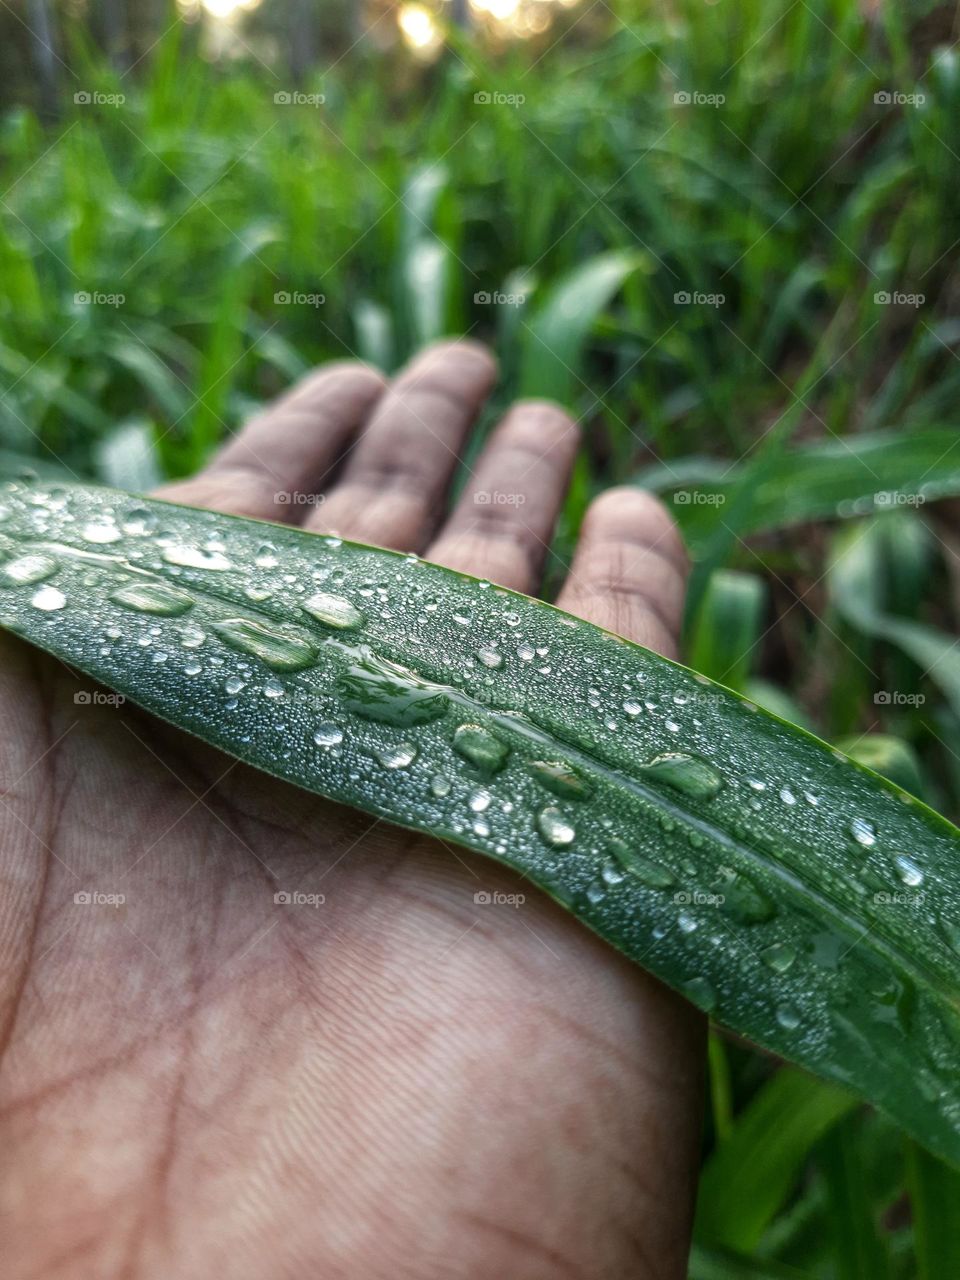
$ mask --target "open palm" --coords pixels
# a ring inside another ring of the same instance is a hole
[[[484,859],[332,804],[249,769],[128,706],[117,707],[55,661],[6,636],[0,646],[0,714],[3,726],[0,862],[0,1249],[9,1280],[145,1278],[543,1280],[555,1277],[678,1280],[683,1276],[699,1130],[701,1020],[691,1008],[600,942],[528,884]],[[443,514],[446,486],[495,374],[488,354],[470,343],[431,347],[391,384],[359,363],[326,366],[238,435],[204,473],[159,495],[202,507],[283,520],[409,551],[522,591],[534,591],[576,447],[575,426],[554,405],[518,404],[492,435],[450,517]],[[641,493],[616,489],[592,505],[560,604],[649,647],[672,654],[683,595],[683,549],[663,508]],[[474,903],[479,888],[524,894],[521,908]]]

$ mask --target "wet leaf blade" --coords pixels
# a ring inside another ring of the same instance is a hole
[[[741,1034],[874,1102],[932,1151],[960,1164],[960,1101],[956,961],[960,940],[960,833],[945,820],[880,777],[704,677],[546,605],[410,557],[258,522],[146,500],[99,487],[10,481],[4,488],[0,526],[0,624],[168,720],[277,777],[398,823],[472,848],[519,869],[601,935]]]

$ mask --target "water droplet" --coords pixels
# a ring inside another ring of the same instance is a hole
[[[854,841],[864,848],[873,848],[876,844],[876,831],[874,826],[864,818],[856,817],[849,822],[848,830]]]
[[[131,509],[121,518],[121,526],[125,534],[136,536],[141,536],[151,531],[155,524],[155,517],[147,508],[136,507]]]
[[[364,620],[364,615],[345,597],[320,592],[313,595],[302,604],[302,608],[313,617],[325,625],[335,629],[344,630],[360,627]]]
[[[499,669],[503,663],[503,656],[492,645],[482,647],[477,653],[478,660],[486,667],[490,669]]]
[[[490,805],[492,798],[489,792],[481,789],[476,791],[470,796],[469,803],[471,810],[478,813],[484,812]]]
[[[265,588],[260,588],[253,586],[247,586],[244,590],[244,595],[250,600],[255,603],[262,603],[270,599],[273,593],[269,590]]]
[[[271,667],[281,671],[298,671],[312,665],[317,656],[317,649],[310,641],[303,637],[274,630],[260,622],[244,618],[231,618],[211,623],[211,628],[223,641],[236,650],[257,657]]]
[[[507,611],[502,616],[506,624],[512,627],[519,625],[521,620],[519,614],[513,611]]]
[[[793,1006],[784,1004],[778,1007],[775,1015],[777,1021],[782,1028],[788,1031],[796,1030],[801,1025],[801,1018],[799,1013]]]
[[[257,566],[263,568],[273,568],[279,564],[276,554],[276,547],[271,543],[267,542],[262,544],[258,549],[254,561]]]
[[[766,790],[766,783],[760,780],[752,778],[748,778],[747,781],[749,787],[755,791],[760,792]]]
[[[284,696],[285,690],[281,682],[273,678],[269,678],[263,685],[263,692],[265,696],[271,699],[277,699]]]
[[[536,651],[533,645],[527,642],[523,642],[517,648],[517,653],[523,662],[531,662],[535,656]]]
[[[314,741],[319,747],[330,748],[341,743],[343,739],[343,733],[338,725],[331,723],[321,723],[314,734]]]
[[[195,661],[191,661],[184,666],[184,672],[189,676],[194,676],[198,674],[202,671],[202,667],[200,663]]]
[[[166,616],[180,616],[194,606],[194,599],[186,593],[164,583],[131,583],[111,593],[110,599],[116,603],[138,612]]]
[[[641,703],[634,699],[625,699],[622,704],[624,712],[630,717],[634,717],[642,713],[643,708]]]
[[[789,787],[782,787],[779,793],[781,801],[786,805],[793,806],[797,804],[797,796],[791,791]]]
[[[405,741],[398,744],[377,751],[376,756],[381,765],[389,769],[403,769],[409,766],[416,758],[418,753],[416,745]]]
[[[529,770],[545,788],[561,798],[580,800],[586,799],[592,792],[592,785],[570,765],[562,761],[547,761],[535,760],[528,763]]]
[[[348,668],[340,678],[339,687],[345,703],[349,708],[368,719],[405,728],[428,724],[443,716],[449,708],[449,701],[445,691],[410,670],[366,650]]]
[[[452,610],[452,617],[455,622],[462,626],[468,626],[472,623],[473,617],[472,611],[467,608],[459,607]]]
[[[923,883],[924,873],[915,861],[905,855],[897,855],[894,860],[899,877],[904,884],[910,887],[916,887]]]
[[[540,834],[548,843],[556,847],[565,847],[573,843],[576,833],[573,826],[559,809],[553,806],[548,806],[539,813],[537,820],[537,826]]]
[[[87,542],[104,545],[117,542],[122,539],[122,533],[114,524],[103,522],[91,522],[84,526],[81,532],[81,537]]]
[[[32,598],[31,603],[34,607],[44,611],[55,611],[63,608],[66,604],[66,597],[60,590],[50,585],[39,589]]]
[[[742,873],[727,869],[721,881],[720,889],[723,899],[721,906],[725,913],[746,924],[762,923],[772,918],[777,912],[776,904],[755,884]]]
[[[609,858],[604,864],[601,871],[601,877],[606,884],[612,886],[621,883],[625,879],[627,874],[617,861]]]
[[[240,692],[245,686],[245,681],[237,676],[231,676],[226,679],[224,685],[225,689],[228,694],[234,695]]]
[[[498,772],[505,766],[510,752],[509,747],[483,726],[472,724],[462,724],[456,729],[452,744],[455,751],[481,771],[488,773]]]
[[[717,994],[712,984],[704,976],[697,976],[684,983],[681,989],[686,996],[690,1000],[705,1012],[710,1013],[715,1009],[717,1002]]]
[[[450,794],[451,788],[451,784],[449,780],[442,775],[438,774],[431,779],[430,788],[433,795],[438,798],[442,798]]]
[[[605,885],[598,881],[594,881],[588,887],[585,895],[588,902],[592,905],[597,905],[602,901],[606,895]]]
[[[48,556],[40,554],[27,554],[13,559],[2,566],[2,574],[12,582],[21,585],[32,585],[46,580],[58,571],[59,565],[57,561]]]
[[[177,544],[164,548],[162,555],[163,559],[169,564],[184,567],[220,571],[227,570],[233,567],[230,561],[220,552],[215,551],[211,552],[194,547]]]
[[[777,943],[770,946],[761,951],[760,955],[765,964],[775,972],[781,974],[788,972],[795,962],[797,953],[790,945]]]
[[[664,866],[654,862],[632,850],[626,842],[619,837],[613,837],[608,844],[609,851],[625,870],[636,877],[642,883],[651,888],[669,888],[675,883],[675,876]]]
[[[682,753],[666,753],[656,757],[640,768],[647,777],[662,782],[694,799],[710,799],[717,795],[723,785],[724,779],[717,769],[703,758]]]
[[[190,649],[199,648],[204,642],[206,638],[206,634],[199,628],[191,625],[187,625],[182,628],[180,633],[181,637],[181,644],[183,648]]]

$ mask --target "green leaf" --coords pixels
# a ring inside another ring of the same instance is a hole
[[[960,442],[954,427],[910,431],[883,431],[831,439],[786,451],[755,487],[737,530],[739,536],[821,519],[848,518],[920,503],[960,493]],[[635,476],[634,483],[657,492],[674,494],[673,512],[691,546],[700,547],[718,520],[726,518],[725,506],[747,470],[744,465],[722,463],[707,457],[656,464]]]
[[[944,1277],[960,1275],[960,1173],[913,1144],[909,1144],[907,1154],[908,1186],[912,1211],[917,1280],[940,1280]]]
[[[408,827],[478,850],[519,869],[592,928],[739,1033],[863,1094],[939,1155],[960,1163],[960,1078],[957,1071],[957,949],[960,945],[960,832],[913,797],[704,677],[537,601],[403,555],[265,523],[151,501],[91,486],[8,482],[0,525],[0,623],[173,723],[276,776]],[[927,908],[902,907],[894,891],[923,881]]]
[[[833,1124],[857,1104],[853,1095],[793,1070],[782,1069],[758,1092],[738,1119],[732,1134],[710,1157],[703,1168],[698,1199],[696,1238],[701,1241],[746,1251],[754,1249],[767,1226],[793,1186],[810,1151]]]
[[[810,1280],[809,1275],[790,1266],[766,1259],[749,1257],[726,1250],[705,1248],[695,1244],[691,1251],[688,1269],[688,1280]]]
[[[766,601],[766,591],[763,579],[755,575],[717,569],[710,578],[696,622],[690,653],[690,665],[696,670],[739,692],[743,692],[762,634],[763,613]]]
[[[561,279],[531,318],[523,321],[522,358],[520,376],[520,395],[533,397],[543,395],[570,406],[583,390],[580,375],[584,347],[597,318],[626,280],[642,264],[642,257],[634,253],[610,252],[596,256]]]

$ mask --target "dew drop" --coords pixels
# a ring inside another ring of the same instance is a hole
[[[498,669],[503,665],[503,656],[492,646],[484,646],[477,652],[477,656],[480,662],[486,667],[493,670]]]
[[[566,847],[573,843],[576,833],[574,827],[559,809],[553,806],[548,806],[539,813],[537,820],[537,827],[540,834],[546,842],[555,847]]]
[[[682,989],[686,997],[705,1012],[710,1013],[715,1009],[717,1002],[717,994],[712,984],[704,976],[697,976],[684,983]]]
[[[263,685],[263,692],[265,696],[271,699],[278,699],[284,696],[285,690],[281,682],[273,678],[269,678]]]
[[[923,883],[924,873],[914,860],[905,855],[897,855],[894,861],[899,877],[904,884],[910,887],[917,887]]]
[[[431,793],[437,798],[442,798],[450,794],[451,788],[451,783],[445,776],[438,774],[431,779],[430,787]]]
[[[195,661],[191,661],[184,666],[184,671],[187,676],[194,676],[201,673],[202,667],[200,663]]]
[[[339,688],[345,704],[364,718],[405,728],[428,724],[444,716],[449,708],[449,699],[442,689],[407,669],[367,650],[349,666],[340,679]]]
[[[488,791],[480,789],[476,791],[470,796],[469,803],[471,810],[477,813],[484,812],[490,805],[492,798]]]
[[[793,1006],[784,1004],[778,1007],[775,1014],[778,1024],[784,1029],[788,1031],[794,1031],[801,1025],[801,1018],[798,1012]]]
[[[776,904],[755,884],[741,873],[729,871],[722,880],[720,889],[723,899],[721,906],[725,913],[746,924],[762,923],[771,919],[777,912]]]
[[[535,647],[527,642],[523,642],[517,648],[517,653],[523,662],[531,662],[536,654]]]
[[[793,948],[785,944],[777,943],[766,948],[760,952],[760,957],[768,967],[778,974],[782,974],[788,972],[795,962],[797,953]]]
[[[780,798],[783,803],[788,806],[795,806],[797,802],[797,797],[791,790],[789,787],[782,787],[779,793]]]
[[[320,724],[314,734],[314,741],[319,747],[330,748],[341,743],[343,739],[343,733],[339,726],[328,722]]]
[[[473,832],[480,836],[490,836],[490,828],[489,824],[486,820],[478,818],[473,822],[472,827]]]
[[[66,606],[66,597],[60,590],[50,585],[39,589],[32,598],[31,605],[43,611],[56,611]]]
[[[274,630],[260,622],[244,618],[233,618],[214,622],[210,627],[221,639],[233,649],[257,657],[275,670],[286,671],[302,670],[315,662],[318,650],[307,638]]]
[[[364,615],[346,598],[323,592],[312,595],[301,607],[314,618],[329,627],[340,630],[355,629],[364,622]]]
[[[135,536],[140,536],[150,532],[155,523],[155,518],[151,512],[145,508],[131,508],[122,519],[121,523],[124,533]]]
[[[114,543],[122,539],[122,533],[114,524],[103,522],[90,522],[82,528],[80,536],[89,543],[104,545]]]
[[[26,554],[12,560],[2,566],[2,573],[8,580],[19,585],[31,585],[44,581],[57,572],[60,566],[57,561],[48,556],[40,554]]]
[[[601,877],[606,884],[611,886],[619,884],[625,879],[627,874],[617,861],[611,858],[606,861],[603,866],[601,872]]]
[[[504,767],[510,754],[510,748],[483,726],[472,724],[462,724],[455,731],[452,744],[455,751],[481,771],[488,773],[496,773]]]
[[[699,757],[682,753],[666,753],[656,757],[641,767],[644,774],[654,780],[660,781],[694,799],[712,799],[723,787],[724,778],[709,762]]]
[[[645,885],[652,888],[669,888],[675,883],[675,876],[664,866],[654,862],[631,849],[627,842],[618,837],[613,837],[608,844],[609,851],[621,866]]]
[[[600,881],[594,881],[588,887],[586,891],[586,897],[588,902],[592,905],[596,905],[603,901],[606,894],[605,886]]]
[[[137,612],[166,616],[180,616],[193,607],[194,601],[192,597],[174,587],[161,583],[131,583],[113,592],[110,597],[114,602]]]
[[[643,708],[641,703],[634,699],[625,699],[622,704],[623,710],[629,717],[634,717],[642,713]]]
[[[535,760],[528,764],[529,770],[545,788],[561,798],[580,800],[588,798],[593,789],[591,784],[570,765],[562,761],[547,761]]]
[[[206,551],[199,548],[178,544],[164,548],[162,555],[163,559],[169,564],[184,567],[220,571],[227,570],[233,567],[230,561],[220,551]]]
[[[234,695],[240,692],[245,686],[245,682],[239,676],[229,676],[224,683],[224,688],[229,695]]]
[[[259,568],[274,568],[279,564],[276,554],[276,547],[271,543],[264,543],[258,548],[254,562]]]
[[[874,826],[864,818],[856,817],[849,822],[848,830],[854,841],[864,848],[873,848],[876,844],[876,831]]]
[[[407,768],[416,758],[418,753],[416,745],[406,741],[383,749],[376,752],[376,757],[381,765],[386,768],[395,770]]]

